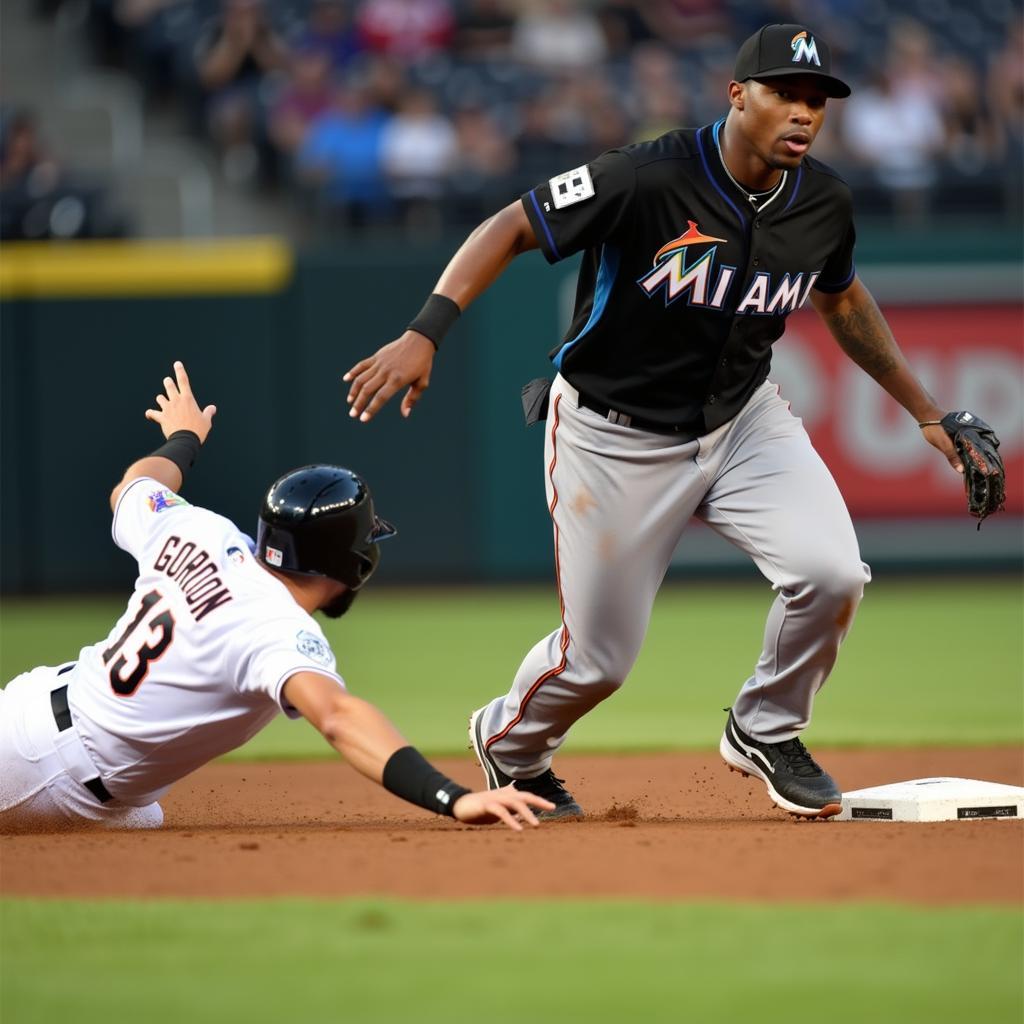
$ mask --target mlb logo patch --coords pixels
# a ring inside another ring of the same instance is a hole
[[[584,165],[549,179],[550,192],[556,209],[560,209],[595,196],[595,191],[588,167]]]
[[[283,564],[283,555],[282,551],[268,545],[265,551],[265,559],[268,564],[279,567]]]

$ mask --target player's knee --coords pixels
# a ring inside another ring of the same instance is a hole
[[[572,667],[586,690],[588,697],[596,703],[609,697],[622,686],[635,661],[635,653],[628,645],[607,649],[604,645],[596,644],[585,659],[576,658]]]
[[[616,676],[611,678],[601,678],[590,684],[588,688],[588,695],[592,697],[595,703],[605,700],[613,694],[623,685],[624,677],[620,677]]]
[[[866,564],[858,560],[852,561],[836,561],[819,566],[812,578],[812,588],[818,601],[827,601],[839,607],[848,608],[851,615],[862,599],[865,586],[870,580],[870,572]]]

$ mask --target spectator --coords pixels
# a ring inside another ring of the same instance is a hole
[[[543,69],[549,73],[571,72],[594,66],[604,60],[607,54],[607,44],[599,22],[593,14],[582,9],[577,0],[533,0],[517,18],[512,43],[513,56],[524,64]]]
[[[992,58],[988,71],[987,94],[994,121],[996,155],[1003,172],[1003,206],[1015,221],[1019,221],[1024,200],[1024,17],[1017,17],[1010,26],[1004,48]]]
[[[654,35],[679,50],[685,51],[703,47],[709,41],[720,40],[727,45],[734,31],[729,15],[719,0],[651,0],[637,7],[642,11]],[[789,21],[800,20],[794,18],[767,18],[766,21]]]
[[[929,194],[936,179],[936,158],[943,146],[944,130],[939,108],[923,90],[896,91],[891,76],[879,72],[872,84],[855,91],[845,103],[843,126],[843,139],[850,154],[870,170],[878,183],[891,193],[895,215],[904,222],[919,222],[926,212]]]
[[[670,130],[684,126],[688,117],[686,96],[675,57],[669,49],[662,44],[653,42],[636,47],[631,55],[630,68],[630,105],[635,127],[633,137],[635,141],[651,140]]]
[[[720,56],[715,59],[702,61],[692,92],[688,92],[688,102],[695,115],[695,124],[707,123],[720,117],[722,112],[721,97],[727,94],[728,86],[733,77],[734,61],[730,58]]]
[[[543,179],[550,177],[553,168],[569,167],[569,154],[555,127],[553,114],[555,105],[551,94],[541,94],[526,101],[520,109],[520,125],[515,141],[517,153],[516,192],[523,193]]]
[[[305,30],[299,40],[298,48],[304,50],[316,50],[326,52],[336,73],[346,71],[354,58],[363,51],[361,39],[352,21],[350,10],[346,0],[313,0]]]
[[[195,51],[196,72],[203,92],[207,128],[221,154],[224,174],[228,180],[242,182],[253,179],[260,168],[261,149],[266,154],[265,77],[272,72],[283,72],[288,68],[289,51],[284,41],[272,28],[261,0],[223,0],[222,13],[200,38]]]
[[[102,33],[114,52],[113,61],[132,68],[144,84],[148,96],[165,101],[172,98],[177,81],[179,50],[183,29],[191,24],[194,15],[188,0],[113,0]],[[91,9],[94,15],[98,14],[98,5],[94,3]]]
[[[270,139],[280,151],[290,157],[301,147],[311,122],[330,109],[333,97],[332,68],[332,56],[328,50],[311,46],[297,51],[292,59],[290,79],[272,109],[269,126]]]
[[[12,112],[4,111],[0,123],[0,184],[5,190],[20,185],[34,191],[43,191],[53,187],[61,174],[56,162],[46,151],[40,138],[35,117],[28,110],[17,110]]]
[[[509,138],[490,111],[477,106],[464,108],[455,113],[454,124],[457,141],[455,164],[449,180],[448,194],[450,217],[454,222],[476,224],[505,204],[518,192],[512,177],[516,166],[516,152]]]
[[[393,113],[397,111],[409,86],[401,62],[396,59],[378,56],[370,56],[361,62],[359,75],[371,104],[389,113]]]
[[[987,94],[990,107],[994,117],[1000,150],[1009,156],[1009,163],[1019,171],[1022,142],[1024,138],[1024,17],[1017,17],[1009,29],[1004,47],[992,57],[987,74]]]
[[[26,109],[0,114],[0,240],[27,240],[122,237],[128,233],[128,221],[122,214],[109,208],[107,189],[63,167],[48,153],[41,140],[35,116]]]
[[[391,217],[392,208],[381,162],[382,138],[390,116],[374,104],[371,93],[365,83],[336,87],[331,109],[312,122],[297,156],[297,171],[301,180],[315,190],[319,206],[325,209],[330,218],[347,227],[357,228],[386,221]]]
[[[946,84],[935,53],[931,35],[926,27],[912,18],[897,18],[890,23],[887,62],[888,76],[896,93],[920,98],[922,102],[935,106],[941,105],[945,92]]]
[[[508,57],[515,20],[506,0],[468,0],[464,12],[460,15],[453,45],[454,52],[461,58],[471,60],[504,59]]]
[[[607,77],[597,72],[577,72],[552,84],[545,101],[548,107],[547,119],[551,132],[568,150],[570,160],[579,163],[594,157],[601,149],[595,149],[594,132],[595,127],[594,118],[595,112],[617,111],[617,104]],[[621,116],[614,116],[615,126],[622,131],[613,145],[621,145],[628,136],[628,129],[621,128]]]
[[[357,24],[363,45],[372,52],[414,62],[448,48],[454,38],[455,22],[448,0],[363,0],[357,15]]]
[[[644,17],[636,0],[605,0],[596,8],[596,14],[602,28],[609,57],[613,59],[628,57],[636,46],[642,46],[654,39],[654,34],[648,22]]]
[[[580,162],[592,159],[601,152],[630,142],[631,125],[620,101],[608,77],[599,71],[592,72],[575,76],[570,81],[571,101],[580,115],[577,148]]]
[[[456,133],[450,121],[439,113],[434,96],[426,90],[417,89],[406,93],[397,112],[386,125],[381,142],[382,165],[392,196],[396,201],[404,223],[409,229],[438,231],[441,226],[439,203],[444,191],[445,183],[455,163],[457,147]]]
[[[996,131],[990,115],[983,105],[983,91],[979,76],[974,67],[962,57],[954,56],[946,59],[943,63],[941,76],[945,84],[943,107],[946,136],[946,157],[954,169],[963,175],[976,175],[993,164],[997,150]]]

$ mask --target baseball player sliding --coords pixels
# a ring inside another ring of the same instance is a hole
[[[829,46],[804,25],[766,25],[741,45],[728,91],[729,113],[716,123],[613,150],[544,182],[479,226],[452,259],[420,314],[400,337],[348,370],[350,415],[367,422],[406,384],[400,412],[407,417],[428,385],[436,349],[460,313],[522,252],[539,248],[551,264],[583,250],[573,323],[550,355],[557,371],[548,397],[537,381],[523,392],[529,418],[548,418],[544,474],[552,519],[562,623],[528,652],[508,691],[471,715],[471,741],[491,787],[513,783],[556,803],[550,816],[580,816],[581,807],[551,770],[551,759],[574,722],[622,685],[640,650],[654,598],[685,524],[695,515],[749,555],[777,593],[765,627],[763,651],[728,714],[719,752],[730,767],[763,780],[774,803],[799,817],[828,817],[840,811],[841,789],[799,740],[870,579],[843,498],[800,423],[768,378],[772,343],[782,335],[787,316],[810,299],[842,349],[920,422],[924,437],[959,471],[964,470],[951,438],[965,421],[940,410],[912,372],[855,266],[850,190],[832,169],[808,156],[831,98],[849,96],[850,89],[831,73]],[[991,482],[991,512],[1001,503],[1001,465],[978,469]]]
[[[187,503],[177,492],[210,430],[215,406],[198,407],[180,361],[146,416],[161,426],[167,443],[130,466],[111,494],[114,542],[138,560],[139,574],[129,605],[106,639],[83,649],[74,663],[26,671],[0,692],[0,831],[90,824],[116,828],[153,828],[164,822],[159,800],[172,784],[215,757],[241,745],[279,714],[306,718],[353,767],[403,799],[473,825],[500,820],[516,831],[538,822],[532,810],[554,809],[544,798],[511,788],[471,793],[432,767],[375,706],[349,694],[335,667],[335,658],[312,613],[343,615],[379,563],[379,543],[396,531],[375,514],[370,492],[359,475],[337,466],[310,466],[287,473],[270,487],[260,511],[256,547],[230,520]]]

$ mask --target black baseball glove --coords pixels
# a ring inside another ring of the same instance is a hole
[[[988,515],[1003,509],[1005,500],[1005,473],[1002,460],[998,453],[999,441],[992,427],[968,411],[948,412],[939,422],[950,438],[956,449],[964,468],[964,481],[969,513],[979,520],[978,527]]]

